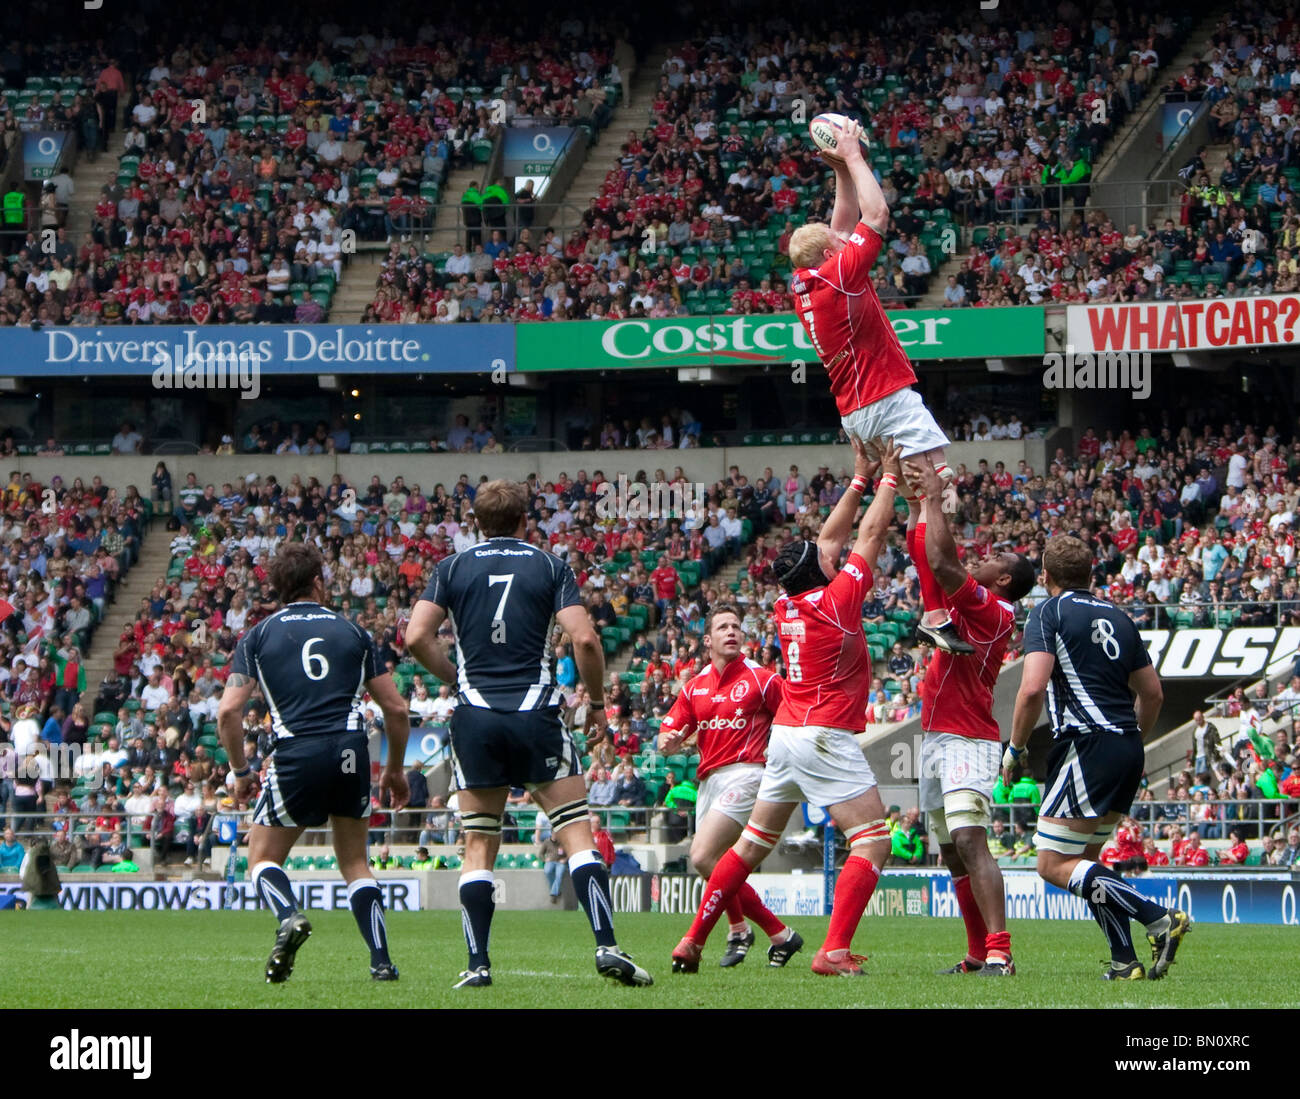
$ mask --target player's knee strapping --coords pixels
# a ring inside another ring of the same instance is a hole
[[[748,841],[767,850],[771,850],[779,839],[779,833],[763,829],[750,822],[746,824],[742,836]]]
[[[1081,856],[1086,848],[1092,841],[1092,834],[1075,832],[1060,825],[1049,824],[1040,821],[1034,839],[1035,848],[1040,851],[1049,851],[1068,856]]]
[[[1108,824],[1100,824],[1090,839],[1090,844],[1099,844],[1103,846],[1109,842],[1116,831],[1117,823],[1113,822]]]
[[[589,810],[587,799],[583,798],[557,807],[547,814],[551,822],[553,832],[558,832],[569,824],[588,818]]]
[[[846,831],[846,840],[851,851],[857,848],[881,841],[888,842],[890,834],[888,822],[882,818],[861,824]]]
[[[471,832],[493,837],[501,835],[502,817],[498,814],[475,812],[470,812],[462,814],[462,830],[467,833]]]

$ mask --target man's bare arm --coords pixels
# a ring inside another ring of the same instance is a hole
[[[251,676],[233,672],[226,679],[218,709],[217,721],[219,741],[229,757],[229,766],[234,771],[242,770],[247,764],[243,746],[243,718],[246,707],[257,681]]]
[[[853,530],[854,521],[863,496],[850,487],[840,499],[824,522],[817,538],[817,544],[823,571],[831,579],[837,569],[841,553]],[[879,468],[880,462],[871,458],[863,444],[857,438],[852,439],[855,455],[854,474],[870,480]]]
[[[894,504],[897,488],[882,483],[859,525],[857,538],[852,551],[865,559],[869,567],[873,569],[894,518]],[[884,450],[881,465],[882,476],[892,474],[897,481],[901,482],[901,447],[888,440],[883,444]]]
[[[925,493],[926,498],[922,506],[922,517],[926,524],[925,550],[930,568],[946,594],[952,595],[965,583],[968,575],[962,566],[948,520],[942,512],[941,503],[944,485],[928,457],[921,455],[909,459],[903,466],[908,481]]]
[[[446,616],[445,608],[429,600],[422,599],[416,602],[406,633],[406,646],[409,652],[441,681],[450,684],[457,683],[457,672],[447,653],[446,646],[437,640],[437,634]]]
[[[861,125],[851,120],[838,137],[836,152],[841,154],[852,180],[860,213],[860,220],[878,232],[883,237],[888,228],[890,212],[882,191],[870,167],[865,161],[860,143]]]

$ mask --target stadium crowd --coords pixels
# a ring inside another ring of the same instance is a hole
[[[597,195],[568,234],[505,227],[483,240],[474,232],[449,256],[393,246],[379,277],[379,292],[365,319],[440,322],[768,313],[790,309],[788,238],[804,220],[829,220],[833,197],[825,191],[826,166],[815,154],[801,124],[823,109],[844,111],[870,120],[874,170],[893,213],[876,274],[877,292],[889,307],[913,302],[927,291],[933,271],[955,250],[956,230],[998,217],[1018,223],[1042,212],[1040,223],[1014,252],[1038,250],[1039,237],[1073,260],[1065,275],[1074,286],[1077,249],[1111,244],[1099,217],[1081,218],[1092,161],[1150,86],[1154,69],[1179,43],[1188,26],[1163,12],[1112,9],[1087,20],[1068,4],[1055,25],[1003,22],[953,33],[945,11],[913,11],[908,19],[884,17],[870,42],[858,33],[831,32],[821,41],[813,31],[746,11],[745,21],[680,44],[667,57],[644,131],[631,130]],[[995,242],[987,258],[953,281],[965,297],[948,303],[1019,304],[1031,299],[1010,283],[1022,260],[999,282],[1007,294],[992,294],[1007,257]],[[1074,205],[1070,236],[1064,238],[1056,211],[1065,199]],[[978,285],[993,260],[988,283]]]
[[[76,55],[76,77],[98,92],[63,105],[60,92],[45,106],[35,97],[23,117],[76,128],[121,158],[116,182],[103,188],[89,235],[71,240],[57,208],[22,240],[11,240],[7,268],[0,276],[0,324],[316,322],[328,311],[349,238],[378,239],[432,224],[432,207],[451,167],[486,161],[503,124],[579,123],[595,132],[610,119],[606,85],[618,86],[619,24],[564,20],[554,29],[526,26],[509,13],[423,22],[409,38],[364,31],[355,12],[344,24],[328,18],[308,30],[284,27],[272,46],[263,36],[262,15],[231,10],[222,39],[189,39],[138,61],[131,86],[114,58],[88,47]],[[29,89],[45,87],[46,74],[34,58],[17,66]],[[47,53],[49,73],[67,74],[72,61]],[[111,132],[119,95],[123,98],[125,133]],[[52,252],[41,238],[43,228],[56,230]]]

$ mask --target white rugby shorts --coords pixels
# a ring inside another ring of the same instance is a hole
[[[711,810],[715,810],[743,825],[747,822],[754,806],[764,770],[763,764],[739,762],[719,768],[708,775],[698,790],[697,799],[697,821],[701,820]]]
[[[959,790],[971,790],[990,798],[1001,767],[1002,746],[998,741],[972,738],[945,732],[926,732],[922,738],[919,762],[919,808],[924,812],[945,808],[945,796]]]
[[[774,724],[771,728],[766,765],[757,795],[758,799],[771,802],[791,802],[806,801],[813,806],[828,807],[852,800],[877,785],[874,774],[854,736],[845,730],[819,726],[795,727]]]
[[[879,438],[893,438],[896,444],[902,446],[903,456],[912,456],[949,445],[949,440],[940,428],[917,391],[911,388],[904,388],[896,391],[873,403],[855,410],[841,419],[846,434],[866,442]]]

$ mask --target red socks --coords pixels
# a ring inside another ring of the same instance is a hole
[[[745,917],[754,921],[771,939],[785,930],[785,926],[781,920],[765,906],[752,886],[746,882],[736,895]]]
[[[986,961],[988,945],[993,936],[987,932],[982,915],[976,903],[968,874],[952,878],[966,930],[968,943],[968,957],[981,962]],[[1009,934],[1007,938],[1009,945]]]
[[[880,873],[870,860],[857,854],[849,854],[836,884],[829,928],[823,948],[828,953],[848,948],[859,923],[879,880]]]
[[[924,608],[927,611],[945,610],[944,594],[929,565],[925,545],[926,523],[922,519],[913,530],[907,531],[907,544],[908,552],[917,570]]]
[[[1004,931],[1002,932],[989,932],[986,939],[987,960],[993,960],[995,955],[1002,956],[997,960],[1009,960],[1011,956],[1010,932]]]
[[[750,869],[733,849],[729,849],[718,862],[706,885],[699,910],[686,936],[700,946],[704,945],[709,935],[730,902],[739,892],[750,873]]]

